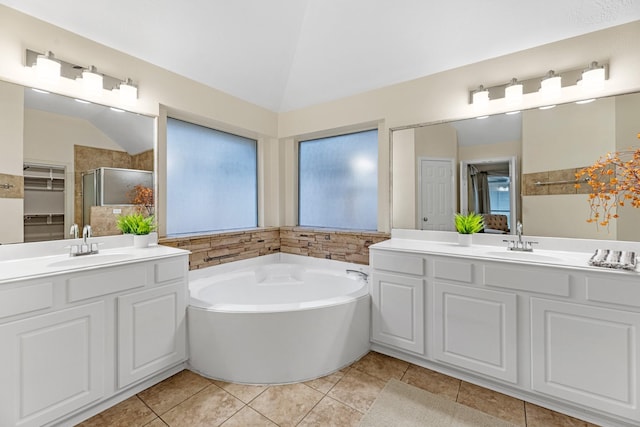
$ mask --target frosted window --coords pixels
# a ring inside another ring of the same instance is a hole
[[[168,119],[167,126],[167,234],[178,234],[257,227],[257,141],[173,119]]]
[[[350,134],[301,142],[299,148],[299,222],[300,226],[325,227],[346,229],[377,230],[377,194],[378,134],[377,130],[372,130]]]

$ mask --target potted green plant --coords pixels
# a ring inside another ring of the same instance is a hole
[[[134,247],[144,247],[148,246],[148,236],[151,232],[155,231],[157,227],[154,216],[146,216],[146,217],[139,213],[124,215],[119,216],[117,220],[117,228],[125,234],[133,234],[134,238]]]
[[[471,244],[473,234],[481,231],[484,227],[484,220],[483,216],[474,212],[471,212],[467,214],[463,214],[459,213],[454,216],[455,227],[459,234],[459,244],[463,246],[470,246]]]

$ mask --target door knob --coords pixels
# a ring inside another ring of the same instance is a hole
[[[424,222],[428,222],[428,218],[426,217],[424,217],[423,220]]]

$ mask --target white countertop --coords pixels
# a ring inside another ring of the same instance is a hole
[[[136,248],[132,246],[117,247],[101,250],[96,254],[71,257],[68,253],[0,260],[0,285],[6,283],[15,281],[88,270],[109,266],[124,265],[137,262],[189,254],[185,250],[154,244],[144,248]]]
[[[370,246],[372,250],[380,249],[420,254],[443,255],[456,257],[525,264],[572,268],[586,269],[594,271],[617,272],[636,275],[640,272],[638,266],[635,271],[605,268],[589,266],[588,262],[593,253],[582,252],[538,249],[534,248],[533,252],[508,251],[505,245],[500,246],[476,244],[469,246],[461,246],[457,242],[425,240],[421,239],[393,238]]]

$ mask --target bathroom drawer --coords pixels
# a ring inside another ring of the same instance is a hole
[[[375,269],[407,274],[420,275],[425,275],[424,258],[411,255],[381,252],[373,251],[371,255],[371,266]]]
[[[0,291],[0,318],[7,317],[39,310],[49,308],[53,306],[53,282],[41,282],[17,287]]]
[[[517,267],[511,267],[495,264],[486,264],[484,267],[483,284],[489,286],[545,294],[568,297],[570,294],[570,275],[566,273],[539,268]]]
[[[434,278],[441,279],[450,280],[468,283],[473,283],[473,264],[469,262],[447,261],[439,259],[435,259],[433,264]]]
[[[74,302],[100,296],[145,286],[147,283],[147,269],[145,264],[139,264],[122,268],[104,269],[99,273],[78,275],[67,280],[67,302]]]
[[[590,301],[616,304],[634,307],[640,307],[640,279],[636,276],[630,279],[607,277],[597,277],[587,276],[585,280],[586,282],[586,299]]]
[[[186,269],[185,260],[181,257],[176,260],[165,261],[156,263],[154,271],[155,279],[155,283],[161,283],[184,278],[186,274]]]

